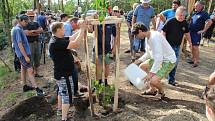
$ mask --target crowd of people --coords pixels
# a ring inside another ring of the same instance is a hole
[[[35,79],[43,77],[40,73],[40,63],[42,51],[42,42],[47,41],[45,38],[47,32],[50,37],[48,45],[48,56],[52,59],[54,68],[54,76],[58,88],[57,92],[58,98],[57,115],[61,115],[62,121],[66,121],[70,105],[73,103],[73,96],[77,97],[82,95],[78,90],[78,71],[75,65],[75,61],[72,52],[75,49],[79,47],[83,39],[85,31],[92,33],[96,31],[98,32],[94,38],[98,41],[98,45],[93,44],[93,61],[96,65],[96,79],[101,84],[108,86],[109,67],[111,58],[110,55],[115,55],[116,45],[116,24],[105,24],[105,34],[104,43],[105,47],[104,52],[102,47],[103,43],[102,39],[103,31],[104,30],[102,25],[93,26],[88,24],[86,20],[80,20],[80,16],[69,18],[69,15],[62,13],[53,14],[49,12],[41,12],[38,14],[32,10],[27,11],[22,11],[13,22],[13,27],[11,30],[11,34],[13,46],[15,53],[14,65],[16,70],[21,72],[21,80],[23,83],[23,92],[31,90],[35,90],[38,96],[42,96],[46,94],[36,83]],[[213,12],[210,17],[204,9],[205,4],[201,1],[197,1],[195,4],[195,10],[188,18],[186,9],[179,0],[173,0],[171,9],[167,9],[156,15],[154,9],[150,4],[150,0],[141,0],[142,3],[134,3],[132,9],[128,14],[127,19],[128,31],[128,35],[130,42],[130,46],[127,52],[130,53],[131,62],[136,64],[148,74],[144,79],[148,89],[141,93],[144,95],[153,95],[162,99],[165,97],[165,92],[161,82],[161,79],[167,78],[169,84],[173,86],[178,86],[175,77],[178,63],[180,58],[181,46],[183,42],[183,36],[185,36],[192,54],[192,61],[188,62],[195,68],[200,64],[199,59],[199,46],[203,34],[206,39],[211,39],[213,29],[215,24],[215,13]],[[214,73],[212,73],[208,83],[201,97],[206,98],[207,116],[210,121],[215,121],[215,92],[211,91],[215,82],[215,78]],[[112,10],[109,14],[111,16],[121,17],[119,6],[114,6]],[[102,81],[102,71],[103,57],[105,61],[105,77]],[[96,19],[98,18],[98,14],[96,13],[92,16]],[[26,80],[31,80],[29,85]],[[96,57],[98,57],[98,62],[96,62]]]

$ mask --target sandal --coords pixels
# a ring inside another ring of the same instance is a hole
[[[151,91],[147,91],[147,90],[143,92],[140,94],[145,95],[151,95],[155,96],[157,94],[157,90],[153,92]]]

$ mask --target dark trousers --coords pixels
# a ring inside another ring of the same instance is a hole
[[[74,67],[74,71],[72,71],[72,76],[74,87],[74,93],[75,95],[78,91],[78,71],[76,67]]]

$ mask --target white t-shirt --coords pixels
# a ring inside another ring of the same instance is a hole
[[[165,38],[160,32],[156,31],[149,31],[151,32],[150,39],[146,38],[145,45],[146,43],[146,53],[141,57],[137,60],[143,61],[143,62],[149,59],[153,59],[154,61],[154,62],[150,71],[150,72],[155,73],[159,70],[163,62],[168,62],[175,63],[176,61],[176,56],[174,51]]]

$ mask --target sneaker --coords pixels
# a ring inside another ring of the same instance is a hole
[[[177,83],[175,82],[169,82],[168,84],[172,85],[173,86],[177,86]]]
[[[127,50],[123,53],[130,53],[132,51],[129,50]]]
[[[36,88],[37,96],[44,96],[45,94],[45,92],[41,89],[39,89],[38,87]]]
[[[62,116],[62,110],[61,109],[57,109],[57,113],[56,111],[57,116]]]
[[[78,92],[74,93],[75,98],[76,97],[80,97],[84,95],[84,93],[81,93]]]
[[[34,90],[34,87],[26,85],[24,85],[23,88],[23,92],[28,92],[26,91]]]

